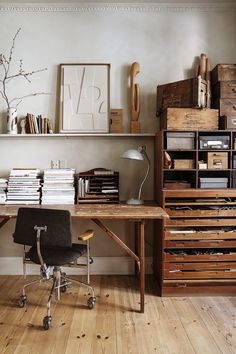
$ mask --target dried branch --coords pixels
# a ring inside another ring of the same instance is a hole
[[[13,99],[9,101],[9,105],[10,104],[15,101],[21,101],[17,103],[16,107],[18,107],[18,106],[22,101],[25,97],[26,98],[39,95],[50,95],[50,93],[41,92],[37,93],[39,92],[35,93],[33,93],[19,97],[13,98]]]
[[[30,84],[31,82],[30,77],[35,74],[44,71],[48,69],[46,68],[40,69],[28,72],[23,69],[23,61],[24,60],[20,59],[19,70],[18,72],[10,74],[11,63],[12,63],[15,46],[16,40],[21,30],[21,28],[19,28],[13,38],[11,47],[9,52],[9,56],[7,58],[4,54],[0,54],[0,66],[1,66],[3,70],[3,74],[1,78],[0,79],[1,86],[0,93],[4,101],[6,102],[7,108],[10,108],[10,105],[14,102],[18,100],[19,101],[16,106],[18,106],[22,101],[24,99],[28,97],[45,94],[49,94],[47,93],[35,93],[22,96],[22,97],[10,99],[8,95],[7,88],[7,84],[11,81],[16,78],[23,78],[29,82]]]

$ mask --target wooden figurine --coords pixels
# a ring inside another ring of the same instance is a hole
[[[131,103],[130,101],[131,108],[131,112],[130,110],[131,116],[131,133],[140,133],[140,124],[138,120],[140,112],[140,92],[139,85],[135,83],[134,84],[135,78],[135,76],[140,72],[140,68],[139,63],[135,62],[131,64],[130,77],[130,95]]]

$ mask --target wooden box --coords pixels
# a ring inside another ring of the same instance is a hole
[[[225,130],[223,129],[228,130],[236,130],[236,115],[234,116],[227,116],[229,117],[224,116],[220,117],[219,124],[220,129]]]
[[[171,189],[175,190],[176,189],[190,189],[191,187],[191,183],[190,183],[186,181],[176,181],[178,180],[174,181],[175,180],[171,181],[168,181],[166,180],[163,187],[167,189]]]
[[[195,143],[194,139],[195,137],[195,133],[191,132],[167,132],[166,135],[166,143],[167,149],[194,149]]]
[[[110,133],[122,133],[123,131],[123,110],[121,109],[111,109],[110,112]]]
[[[157,116],[160,116],[163,111],[164,110],[169,107],[189,108],[196,107],[206,107],[207,102],[206,97],[207,89],[206,85],[206,81],[199,78],[194,78],[190,79],[184,80],[162,85],[157,86]]]
[[[207,157],[208,165],[208,169],[228,169],[228,152],[208,152]]]
[[[235,98],[236,100],[236,80],[232,81],[222,81],[215,84],[212,89],[212,96],[213,100],[215,100],[221,98],[221,99],[228,98]]]
[[[215,101],[215,99],[212,103],[213,107],[219,109],[219,115],[222,116],[230,117],[231,116],[236,116],[236,98],[227,98],[225,99],[219,99]]]
[[[174,159],[173,162],[173,168],[176,169],[194,169],[195,167],[195,160],[187,159]]]
[[[167,108],[163,113],[161,117],[161,128],[169,130],[183,130],[187,131],[196,130],[218,130],[218,110],[214,109],[180,108]]]
[[[236,64],[219,64],[212,70],[211,75],[212,86],[213,85],[214,85],[219,81],[231,81],[236,80]]]

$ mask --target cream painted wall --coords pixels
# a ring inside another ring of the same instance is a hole
[[[202,52],[206,52],[214,65],[218,63],[231,63],[236,61],[235,37],[236,33],[235,18],[236,9],[233,3],[229,6],[212,5],[207,8],[207,3],[194,7],[187,4],[160,7],[146,3],[133,6],[128,4],[110,7],[99,5],[65,5],[59,4],[41,8],[35,3],[33,8],[21,5],[15,6],[0,4],[0,52],[5,53],[9,50],[12,38],[18,28],[23,28],[15,46],[14,65],[22,58],[25,69],[32,70],[47,67],[47,71],[33,76],[31,85],[22,80],[16,80],[11,87],[13,97],[37,91],[50,92],[50,96],[39,96],[27,99],[19,106],[19,116],[23,116],[28,112],[44,115],[52,119],[56,127],[58,126],[58,64],[63,63],[111,63],[111,108],[124,108],[124,131],[129,132],[128,105],[128,77],[130,64],[137,60],[140,64],[141,70],[137,78],[141,88],[141,112],[140,117],[142,132],[154,133],[158,128],[158,121],[155,117],[155,93],[156,85],[192,77],[196,59]],[[142,164],[120,159],[120,154],[128,148],[145,144],[151,157],[152,167],[149,180],[144,189],[144,198],[149,199],[153,198],[153,161],[154,139],[150,137],[125,137],[39,138],[13,139],[0,137],[1,160],[0,165],[0,176],[7,176],[11,167],[34,166],[43,169],[49,167],[51,159],[66,159],[69,165],[80,172],[97,166],[120,170],[120,180],[121,198],[125,199],[135,194],[142,173]],[[120,256],[124,253],[94,226],[98,236],[92,245],[93,254],[97,256]],[[12,243],[11,238],[14,222],[10,222],[0,230],[0,257],[20,255],[20,248]],[[111,222],[108,224],[121,233],[123,239],[127,241],[132,233],[131,225],[117,224]],[[1,132],[5,129],[4,105],[0,100]],[[152,242],[152,229],[150,224],[148,230],[148,244]],[[90,225],[84,222],[79,222],[81,230]],[[147,254],[151,254],[151,246],[147,245]]]

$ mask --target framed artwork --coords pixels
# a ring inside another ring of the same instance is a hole
[[[110,94],[110,64],[60,64],[60,71],[60,133],[108,133],[109,131]]]

